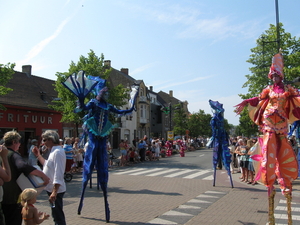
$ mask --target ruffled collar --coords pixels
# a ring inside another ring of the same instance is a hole
[[[284,93],[285,91],[284,84],[281,82],[278,83],[273,85],[273,91],[276,93]]]

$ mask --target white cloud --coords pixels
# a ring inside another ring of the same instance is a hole
[[[166,89],[172,87],[181,85],[194,82],[207,79],[211,77],[209,76],[205,76],[207,77],[198,77],[193,79],[187,80],[181,79],[183,80],[178,80],[178,82],[169,83],[163,86],[159,86],[159,84],[157,88],[160,89]]]
[[[151,63],[150,63],[146,65],[144,65],[133,70],[130,74],[131,76],[132,74],[132,76],[142,72],[150,68],[154,67],[157,63],[155,62]]]
[[[46,38],[32,48],[27,55],[25,60],[29,61],[31,59],[38,55],[46,46],[60,34],[66,24],[69,22],[70,18],[70,17],[62,21],[62,22],[58,27],[54,33],[50,36]]]
[[[64,7],[70,3],[70,0],[67,0],[64,5]]]

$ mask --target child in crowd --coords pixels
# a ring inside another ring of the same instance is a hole
[[[140,157],[137,147],[134,151],[134,156],[135,162],[141,162],[140,159]]]
[[[37,192],[35,189],[31,188],[27,188],[23,190],[23,191],[20,195],[20,200],[23,207],[21,212],[24,222],[25,225],[34,225],[42,223],[45,220],[49,218],[49,215],[45,213],[41,212],[38,212],[37,208],[35,208],[33,204],[36,202]]]
[[[78,151],[74,150],[73,153],[73,164],[71,166],[71,173],[76,173],[77,171],[78,166],[77,161],[77,157]]]
[[[134,162],[135,154],[135,152],[132,148],[131,146],[129,149],[129,160],[130,162]]]

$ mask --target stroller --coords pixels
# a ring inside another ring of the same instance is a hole
[[[108,153],[109,161],[109,165],[112,166],[113,164],[117,164],[119,167],[120,161],[120,159],[112,152],[114,151],[109,151]]]
[[[65,172],[64,175],[64,179],[66,182],[70,182],[73,178],[73,175],[71,173],[67,172]]]

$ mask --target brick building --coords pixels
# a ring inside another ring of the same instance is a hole
[[[63,133],[63,126],[60,122],[61,118],[61,114],[49,108],[48,106],[57,95],[54,89],[53,85],[55,81],[32,75],[31,72],[31,65],[22,66],[22,72],[15,72],[12,79],[8,82],[7,87],[14,89],[5,96],[0,96],[0,104],[4,105],[8,110],[0,110],[0,138],[2,138],[5,132],[12,130],[18,131],[22,135],[20,150],[19,150],[22,155],[27,155],[27,149],[28,139],[34,138],[40,141],[42,132],[48,129],[56,130],[62,137]]]

